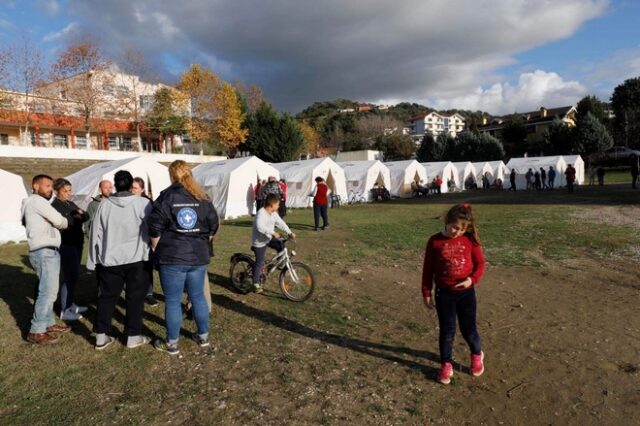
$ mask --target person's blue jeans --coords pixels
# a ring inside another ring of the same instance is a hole
[[[52,248],[43,248],[29,252],[29,259],[39,279],[37,295],[35,300],[33,318],[32,317],[30,333],[45,333],[47,328],[55,324],[53,305],[57,297],[59,288],[60,256],[58,249]]]
[[[83,247],[81,246],[67,245],[63,244],[60,248],[61,267],[63,274],[63,280],[60,286],[60,296],[61,312],[70,307],[75,301],[75,288],[78,280],[81,262]]]
[[[204,282],[207,265],[193,265],[161,264],[159,267],[159,272],[161,283],[165,298],[165,318],[167,330],[167,338],[171,341],[177,341],[179,337],[183,317],[181,304],[183,292],[186,290],[192,305],[193,316],[197,326],[197,332],[199,335],[208,334],[209,310],[204,293]]]
[[[441,362],[452,362],[452,352],[456,329],[456,318],[458,319],[461,332],[470,349],[471,353],[477,355],[481,354],[481,348],[480,337],[477,330],[476,321],[476,296],[475,289],[473,288],[458,292],[450,291],[436,286],[435,295],[435,301],[439,324],[439,342]]]

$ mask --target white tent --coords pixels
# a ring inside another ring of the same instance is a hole
[[[502,160],[495,161],[491,161],[487,163],[492,167],[493,171],[493,177],[496,179],[501,179],[504,185],[509,181],[510,169],[506,166]]]
[[[457,168],[458,172],[459,179],[460,185],[459,189],[464,190],[465,188],[465,183],[466,179],[470,176],[472,177],[475,184],[481,187],[481,180],[478,180],[477,171],[474,165],[470,162],[466,161],[467,162],[453,162],[452,164]]]
[[[443,162],[421,163],[426,170],[427,174],[431,180],[438,176],[442,179],[441,192],[444,193],[448,192],[448,181],[452,179],[455,184],[456,188],[461,189],[462,187],[460,182],[458,169],[449,161]]]
[[[135,177],[139,177],[144,180],[146,193],[151,196],[154,200],[159,196],[160,192],[167,188],[171,184],[167,167],[143,156],[99,163],[92,165],[77,172],[66,178],[72,183],[74,195],[74,200],[81,208],[85,209],[93,197],[99,195],[99,183],[103,180],[108,180],[113,183],[115,173],[121,170],[125,170],[131,173]]]
[[[23,179],[20,176],[0,169],[0,186],[3,191],[3,207],[0,211],[0,243],[12,241],[24,241],[26,238],[25,230],[21,223],[21,211],[22,201],[28,196]]]
[[[486,172],[488,173],[488,177],[491,184],[494,180],[494,169],[489,162],[474,162],[472,164],[476,171],[476,180],[481,187],[482,183],[482,179]]]
[[[271,175],[279,180],[280,174],[275,168],[256,157],[252,156],[213,162],[203,163],[193,169],[193,173],[196,180],[203,188],[211,200],[221,218],[233,218],[252,214],[254,210],[255,188],[258,179],[267,180]]]
[[[408,160],[406,161],[387,162],[383,164],[388,168],[390,175],[390,186],[388,186],[391,196],[407,198],[412,196],[411,182],[427,184],[428,176],[424,167],[419,164],[416,160]]]
[[[565,155],[564,158],[567,165],[571,164],[576,170],[576,181],[578,185],[584,184],[585,172],[585,165],[584,161],[580,155]]]
[[[371,190],[375,184],[382,185],[388,189],[391,187],[391,182],[389,169],[385,165],[379,161],[363,161],[341,162],[337,164],[343,168],[347,184],[347,188],[348,192],[354,191],[363,195],[370,201],[372,200]]]
[[[347,191],[345,174],[342,168],[336,163],[328,157],[314,159],[271,164],[280,172],[280,176],[287,182],[287,207],[300,208],[308,207],[312,206],[312,199],[309,195],[311,194],[316,184],[315,177],[322,177],[326,182],[333,194],[339,195],[343,201],[347,199]]]
[[[544,168],[548,175],[549,167],[553,167],[556,171],[556,175],[554,183],[555,188],[567,185],[564,173],[566,168],[566,162],[562,156],[546,156],[544,157],[533,157],[513,158],[507,163],[506,167],[510,169],[515,169],[516,173],[516,186],[518,190],[526,189],[526,182],[525,175],[530,168],[534,174],[542,168]]]

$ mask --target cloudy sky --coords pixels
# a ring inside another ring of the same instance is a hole
[[[0,42],[9,43],[25,31],[42,49],[50,61],[65,44],[83,34],[90,34],[115,56],[125,45],[142,49],[159,74],[172,81],[189,63],[205,63],[227,80],[239,80],[260,85],[278,108],[295,112],[315,101],[339,98],[382,103],[414,101],[438,108],[480,109],[497,114],[571,104],[590,92],[607,100],[613,87],[627,78],[640,76],[640,1],[607,0],[393,0],[99,0],[0,0]]]

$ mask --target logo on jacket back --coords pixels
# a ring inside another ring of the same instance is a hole
[[[197,222],[198,217],[196,212],[194,209],[185,207],[179,210],[177,214],[177,221],[180,226],[185,229],[193,229]]]

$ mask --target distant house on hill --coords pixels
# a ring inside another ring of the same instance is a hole
[[[445,115],[434,111],[429,113],[419,115],[412,117],[409,121],[409,126],[411,134],[416,138],[422,138],[426,132],[429,132],[435,136],[437,136],[443,133],[447,133],[454,137],[465,130],[465,118],[461,115],[457,113],[450,115]]]
[[[576,115],[577,111],[574,106],[563,106],[565,107],[552,108],[548,109],[542,106],[539,110],[502,117],[495,117],[491,120],[483,119],[482,125],[478,127],[479,132],[489,134],[502,140],[502,131],[507,124],[517,115],[521,116],[523,124],[527,131],[527,142],[534,142],[542,141],[546,130],[555,122],[561,123],[569,127],[574,127],[576,124]]]

